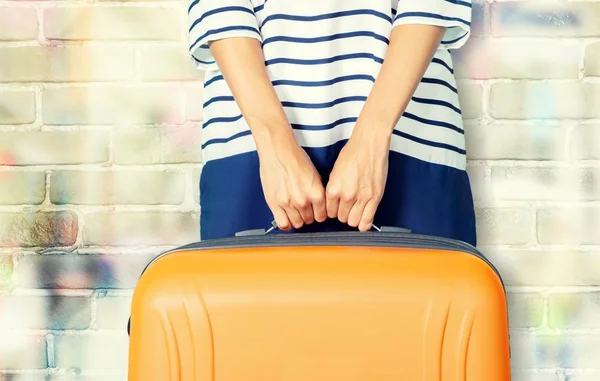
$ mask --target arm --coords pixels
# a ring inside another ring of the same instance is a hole
[[[391,136],[395,126],[409,103],[423,75],[440,45],[446,48],[457,48],[463,45],[469,34],[470,2],[458,0],[440,0],[424,2],[420,0],[403,0],[398,4],[403,4],[399,9],[390,38],[390,43],[382,67],[372,90],[362,110],[351,137],[338,158],[326,190],[327,213],[330,218],[336,217],[341,221],[365,231],[370,229],[385,188],[387,177],[389,148]],[[431,12],[440,9],[445,10],[445,14],[441,15]]]
[[[256,145],[260,163],[261,182],[266,201],[279,227],[286,231],[292,226],[298,228],[315,220],[322,221],[326,218],[324,189],[317,171],[303,149],[297,143],[283,108],[271,83],[265,65],[261,47],[262,38],[252,4],[249,0],[193,0],[188,10],[190,29],[190,53],[197,67],[206,71],[220,70],[223,75],[242,114],[250,129]]]
[[[210,44],[211,51],[251,131],[257,147],[261,170],[261,180],[266,200],[280,229],[287,230],[292,226],[297,228],[315,221],[323,222],[326,218],[325,193],[320,177],[310,159],[296,141],[292,129],[279,99],[270,81],[265,65],[260,44],[256,40],[244,38],[234,38],[215,41]]]

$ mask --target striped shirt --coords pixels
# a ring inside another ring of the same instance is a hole
[[[209,49],[209,43],[217,39],[245,36],[261,41],[268,73],[300,145],[313,148],[326,147],[348,139],[381,67],[393,27],[406,24],[427,24],[447,27],[442,41],[404,113],[394,128],[390,149],[423,161],[452,167],[463,170],[466,165],[465,143],[462,119],[450,50],[460,48],[469,39],[472,5],[469,0],[193,0],[188,8],[189,24],[190,55],[197,67],[205,71],[203,115],[202,153],[206,162],[252,151],[256,148],[248,126]]]

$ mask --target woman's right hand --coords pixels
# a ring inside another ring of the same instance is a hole
[[[320,176],[306,152],[299,145],[294,138],[292,133],[284,133],[283,136],[273,137],[269,132],[261,136],[255,136],[260,165],[260,177],[266,201],[273,214],[279,230],[289,230],[293,227],[298,229],[315,221],[322,222],[326,220],[327,216],[325,190]],[[286,129],[280,131],[292,131]]]

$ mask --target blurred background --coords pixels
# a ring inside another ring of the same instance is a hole
[[[187,55],[186,1],[40,1],[0,0],[0,381],[125,381],[128,345],[126,329],[132,291],[142,270],[152,257],[170,248],[199,239],[198,177],[202,168],[200,146],[203,94],[203,73],[194,69]],[[491,1],[475,3],[473,35],[468,45],[455,54],[455,66],[467,132],[469,170],[476,200],[480,248],[499,269],[508,289],[514,381],[600,381],[600,1]]]

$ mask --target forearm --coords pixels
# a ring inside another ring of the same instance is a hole
[[[211,51],[240,109],[250,128],[259,149],[263,146],[273,144],[275,140],[289,142],[294,139],[293,132],[281,103],[272,85],[266,69],[260,43],[258,40],[250,38],[229,38],[212,42],[210,46]]]
[[[356,135],[375,135],[385,138],[390,137],[397,122],[403,114],[438,47],[445,30],[443,27],[427,25],[412,24],[398,26],[393,29],[388,50],[378,77],[361,113],[355,132]],[[368,124],[361,124],[359,120],[367,120]]]

